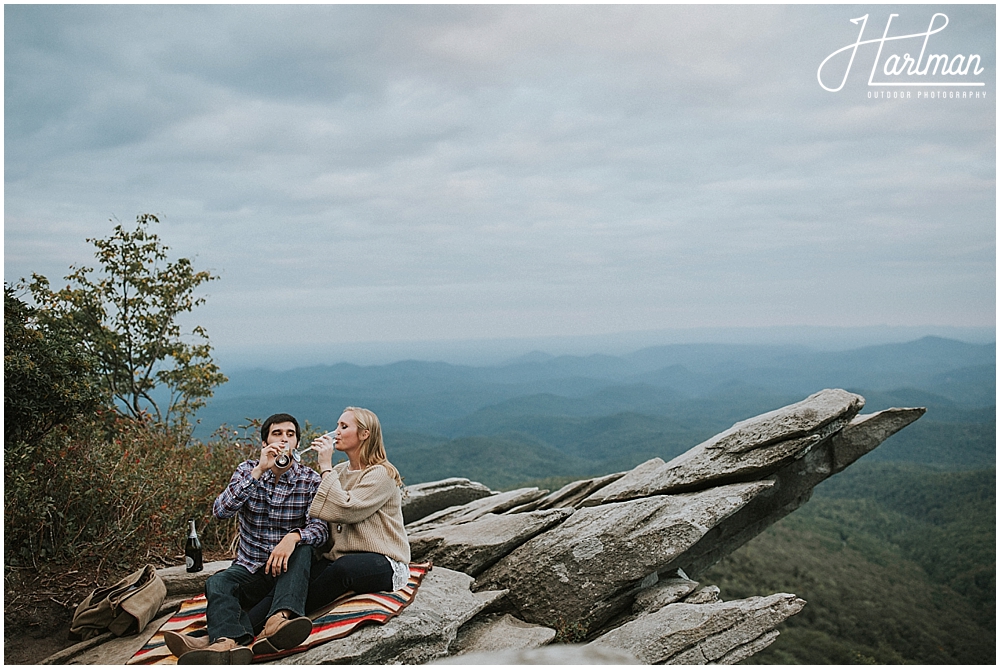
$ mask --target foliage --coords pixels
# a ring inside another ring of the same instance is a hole
[[[33,309],[16,296],[12,287],[4,283],[4,432],[5,448],[23,443],[30,451],[56,426],[65,426],[81,414],[91,413],[107,402],[94,373],[94,360],[79,346],[78,339],[61,321],[39,324]]]
[[[821,484],[815,494],[831,508],[840,508],[846,524],[842,532],[853,526],[860,527],[855,533],[875,536],[898,547],[906,558],[914,561],[936,582],[947,585],[968,598],[980,612],[982,625],[992,627],[995,622],[995,563],[996,531],[995,469],[966,471],[941,471],[908,463],[863,462]],[[860,500],[870,500],[869,504],[892,516],[879,523],[875,515],[860,511]]]
[[[806,607],[779,627],[781,634],[774,644],[748,661],[761,664],[992,663],[995,656],[994,593],[955,592],[956,578],[947,570],[932,570],[935,561],[969,563],[963,555],[971,547],[978,564],[960,568],[988,574],[981,585],[994,589],[995,472],[941,472],[933,469],[858,463],[821,486],[811,501],[711,568],[700,580],[719,585],[726,600],[778,592],[793,592],[807,601]],[[892,507],[900,500],[910,500],[906,514]],[[975,535],[960,542],[955,537],[967,534]],[[872,498],[873,486],[882,491]]]
[[[893,437],[887,443],[864,457],[868,460],[916,462],[958,468],[984,468],[996,465],[996,437],[995,410],[988,411],[990,415],[981,422],[945,422],[937,420],[935,411],[929,410],[925,416]],[[909,404],[900,403],[895,406],[920,406],[915,403]],[[948,445],[942,449],[942,444]]]
[[[551,626],[557,631],[551,643],[556,644],[575,644],[582,643],[587,639],[588,629],[590,624],[590,620],[576,621],[568,621],[561,617]]]
[[[191,416],[205,404],[205,400],[226,378],[211,358],[211,348],[205,330],[199,325],[190,332],[196,343],[184,343],[177,317],[203,303],[204,298],[194,296],[194,289],[216,278],[207,271],[196,271],[187,257],[167,263],[167,248],[148,227],[159,220],[152,214],[138,215],[135,230],[126,230],[119,222],[107,239],[88,239],[95,247],[101,273],[92,268],[72,266],[67,287],[53,291],[47,278],[35,273],[28,287],[39,307],[38,316],[43,323],[73,328],[89,354],[97,360],[97,370],[120,411],[136,419],[150,411],[156,422],[187,428]],[[159,387],[170,392],[164,407],[153,398],[154,390]]]
[[[90,555],[105,557],[119,564],[133,565],[152,553],[172,555],[183,548],[187,519],[195,519],[206,548],[225,549],[233,530],[233,521],[219,521],[211,516],[211,503],[226,484],[237,464],[257,451],[259,445],[245,433],[222,427],[213,442],[180,445],[177,438],[143,418],[133,418],[103,410],[90,422],[76,425],[74,430],[49,432],[34,453],[19,446],[6,448],[4,506],[5,532],[4,553],[5,565],[38,568],[42,562],[72,560]]]
[[[90,421],[77,420],[68,431],[54,430],[38,441],[33,451],[22,443],[8,443],[5,448],[4,518],[5,522],[4,565],[37,569],[51,562],[66,562],[94,556],[111,559],[115,564],[132,567],[151,554],[172,556],[183,549],[188,519],[195,519],[204,547],[209,550],[227,552],[236,528],[234,519],[220,520],[211,515],[213,501],[224,488],[240,461],[259,457],[261,420],[254,418],[235,429],[223,424],[209,441],[186,442],[146,417],[134,418],[106,409],[97,411]],[[303,444],[322,433],[306,421],[303,425]]]

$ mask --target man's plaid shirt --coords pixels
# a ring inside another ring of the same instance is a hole
[[[219,518],[229,518],[238,514],[239,539],[234,563],[242,565],[253,574],[265,564],[272,551],[284,536],[295,529],[301,533],[301,543],[321,546],[327,542],[329,531],[327,522],[309,517],[307,512],[321,481],[320,476],[313,470],[296,462],[277,479],[269,468],[257,481],[250,474],[259,461],[249,460],[240,464],[234,473],[228,486],[216,499],[213,506],[213,514]]]

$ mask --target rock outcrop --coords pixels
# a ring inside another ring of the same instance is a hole
[[[776,625],[802,609],[805,602],[789,592],[722,602],[718,587],[697,582],[707,568],[807,501],[815,485],[846,467],[924,413],[922,408],[890,409],[862,416],[863,397],[843,390],[823,390],[802,401],[740,422],[667,463],[656,457],[628,471],[572,483],[553,493],[529,487],[499,494],[461,478],[409,487],[406,516],[414,559],[435,562],[412,605],[383,626],[362,628],[348,637],[281,660],[285,664],[364,663],[556,664],[561,663],[732,664],[759,652],[777,637]],[[201,585],[177,573],[167,590],[175,594]]]
[[[705,536],[711,529],[773,485],[770,481],[724,485],[695,493],[659,495],[576,510],[566,521],[517,548],[477,579],[476,588],[509,590],[507,597],[519,616],[529,622],[553,625],[561,619],[583,621],[591,628],[599,625],[631,603],[630,596],[639,590],[645,578],[656,574],[661,567],[676,560]]]
[[[806,602],[790,594],[775,594],[767,597],[755,597],[731,602],[713,601],[690,603],[686,601],[671,604],[633,620],[598,637],[591,645],[598,647],[607,647],[629,651],[643,664],[730,664],[750,656],[771,643],[777,637],[773,628],[788,617],[800,611]]]
[[[542,532],[558,524],[574,512],[570,509],[548,509],[522,513],[506,514],[488,513],[466,523],[430,527],[410,534],[411,558],[416,561],[432,561],[437,564],[445,564],[473,576],[477,576],[500,559]]]
[[[473,578],[467,574],[436,566],[426,575],[414,602],[398,616],[388,621],[385,625],[361,627],[349,636],[279,660],[279,664],[311,665],[332,663],[341,664],[421,664],[446,655],[460,628],[504,593],[500,591],[472,592],[470,588]]]
[[[449,507],[463,505],[471,501],[496,494],[485,485],[463,478],[449,478],[443,480],[406,486],[402,504],[402,509],[405,523],[410,523],[421,519],[435,512]]]

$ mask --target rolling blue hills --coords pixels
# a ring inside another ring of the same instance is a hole
[[[841,387],[866,396],[866,412],[893,406],[927,406],[928,414],[869,456],[967,468],[995,466],[995,347],[928,336],[908,343],[873,346],[838,352],[815,351],[801,346],[673,345],[643,349],[627,355],[551,356],[538,351],[500,365],[474,366],[409,360],[383,365],[362,366],[344,363],[276,372],[259,369],[234,372],[200,413],[196,436],[206,437],[222,423],[234,426],[284,410],[319,428],[331,429],[345,405],[365,406],[377,412],[384,426],[389,454],[410,483],[456,475],[475,478],[495,487],[552,476],[590,476],[629,468],[655,455],[667,460],[742,419],[794,402],[822,388]]]

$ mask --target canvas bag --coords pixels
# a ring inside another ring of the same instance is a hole
[[[138,633],[154,618],[166,596],[166,586],[152,565],[147,565],[111,586],[96,589],[76,608],[70,627],[70,635],[85,641],[109,630],[117,636]]]

